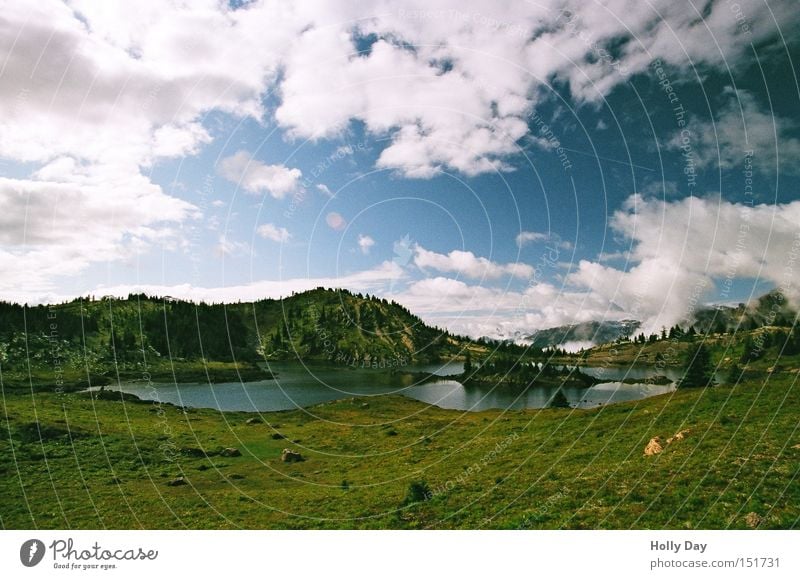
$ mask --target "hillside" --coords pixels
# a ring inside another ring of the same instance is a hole
[[[29,369],[35,383],[52,383],[60,378],[65,385],[103,384],[112,376],[141,378],[144,373],[179,379],[218,380],[265,377],[266,373],[255,365],[263,360],[326,360],[355,367],[397,368],[413,361],[436,361],[460,356],[465,345],[479,352],[483,347],[425,323],[397,303],[345,291],[320,288],[282,299],[230,304],[208,304],[131,294],[127,299],[81,299],[62,304],[30,307],[0,302],[0,358],[5,384],[26,384]]]
[[[677,326],[686,332],[691,326],[697,334],[720,334],[755,330],[762,327],[791,328],[797,314],[781,291],[773,290],[749,302],[736,305],[715,305],[699,308],[695,311],[692,319],[684,321]],[[632,337],[642,324],[636,320],[592,321],[560,326],[534,331],[527,335],[520,334],[517,338],[537,348],[559,347],[571,342],[589,342],[596,345],[602,345],[625,340]]]
[[[773,290],[747,303],[741,303],[735,306],[718,305],[700,309],[695,313],[694,326],[698,331],[705,333],[718,333],[731,332],[739,330],[753,330],[763,326],[791,327],[797,315],[797,311],[793,309],[785,296],[779,290]]]

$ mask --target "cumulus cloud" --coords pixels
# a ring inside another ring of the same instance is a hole
[[[366,255],[369,254],[371,247],[374,246],[375,242],[373,238],[367,235],[359,234],[357,243],[362,254]]]
[[[267,165],[253,158],[251,154],[245,151],[240,151],[220,161],[217,168],[219,174],[226,179],[240,186],[249,193],[258,194],[268,193],[279,200],[288,194],[298,190],[301,186],[302,173],[299,169],[289,168],[283,165]]]
[[[719,199],[688,198],[669,202],[635,196],[628,199],[623,208],[614,214],[610,227],[632,242],[628,258],[634,264],[625,271],[599,263],[583,260],[569,277],[569,282],[586,289],[645,323],[648,331],[691,319],[694,311],[715,286],[723,299],[730,293],[733,280],[741,277],[769,281],[796,300],[799,296],[794,267],[800,243],[797,226],[800,221],[800,201],[779,205],[756,205],[738,204]]]
[[[414,251],[414,263],[421,269],[431,269],[442,272],[457,273],[473,279],[495,279],[504,276],[510,276],[520,278],[531,278],[535,272],[533,267],[527,264],[517,262],[504,264],[497,263],[483,257],[479,257],[469,251],[454,250],[446,254],[437,253],[426,249],[420,245],[416,245]]]
[[[267,223],[259,226],[256,231],[259,236],[265,239],[281,243],[289,241],[291,239],[291,235],[287,229],[283,227],[279,227],[271,223]]]
[[[448,327],[454,331],[477,337],[482,336],[522,339],[534,330],[593,320],[625,318],[626,313],[611,305],[601,296],[585,290],[570,290],[547,283],[538,283],[519,290],[490,287],[445,277],[434,277],[410,283],[403,291],[392,293],[390,297],[405,305],[431,323]]]
[[[154,247],[179,248],[185,245],[185,232],[199,212],[193,205],[166,193],[146,175],[159,160],[195,154],[213,138],[201,122],[207,111],[218,110],[237,117],[263,117],[261,98],[277,71],[279,50],[298,29],[292,23],[294,16],[285,13],[278,30],[264,36],[260,26],[271,14],[260,9],[234,11],[214,1],[193,2],[191,11],[179,3],[144,2],[63,2],[49,0],[33,3],[5,2],[0,19],[0,157],[30,171],[29,176],[2,181],[3,246],[0,256],[5,274],[0,282],[0,292],[53,291],[59,277],[79,275],[94,263],[126,259]]]
[[[368,11],[357,2],[321,8],[315,22],[299,35],[286,57],[280,103],[275,112],[277,122],[298,138],[322,139],[343,134],[353,120],[361,122],[370,134],[388,137],[388,146],[379,154],[377,166],[396,170],[407,177],[427,178],[452,169],[468,175],[511,169],[508,158],[518,152],[517,141],[528,133],[528,117],[554,81],[568,84],[573,97],[580,102],[598,102],[634,74],[646,71],[654,58],[679,71],[693,71],[704,66],[737,66],[750,45],[775,36],[774,19],[789,26],[800,18],[788,5],[748,5],[746,29],[733,10],[721,0],[707,4],[703,12],[669,0],[641,3],[616,0],[600,3],[554,0],[534,4],[509,1],[488,4],[479,1],[438,3],[435,8],[421,1],[404,2],[401,8],[392,2],[372,3]],[[374,38],[368,50],[358,54],[357,38]],[[352,33],[342,31],[342,22],[348,22]]]
[[[74,175],[50,165],[44,172],[50,176],[50,180],[0,178],[0,264],[4,273],[0,286],[0,291],[19,291],[23,288],[34,293],[51,288],[55,277],[78,274],[92,264],[130,258],[152,246],[178,248],[182,243],[178,224],[198,214],[196,208],[188,203],[169,196],[142,176],[92,170]],[[71,162],[59,162],[63,169],[73,167]]]
[[[548,94],[551,84],[567,84],[576,104],[597,102],[657,58],[678,72],[721,66],[736,68],[753,46],[761,46],[776,34],[775,21],[788,30],[796,29],[800,14],[791,3],[747,3],[746,28],[723,0],[708,2],[701,13],[693,6],[668,0],[585,2],[579,0],[442,2],[432,9],[429,2],[287,2],[266,0],[237,7],[215,0],[182,3],[73,0],[69,2],[8,2],[0,15],[0,157],[21,163],[28,175],[0,182],[3,245],[0,260],[5,272],[0,289],[52,289],[58,275],[76,275],[96,261],[121,259],[156,245],[181,245],[182,231],[199,210],[164,191],[147,176],[161,160],[195,154],[215,136],[203,123],[209,111],[276,125],[293,138],[325,139],[345,135],[354,122],[386,146],[377,153],[377,165],[412,178],[428,178],[449,170],[471,175],[512,169],[518,141],[528,134],[529,115]],[[740,208],[721,202],[691,200],[660,207],[640,199],[614,216],[613,228],[634,240],[634,267],[626,272],[583,261],[571,282],[625,309],[667,320],[698,283],[721,275],[719,238],[730,238],[731,232],[710,238],[708,232],[736,223]],[[742,147],[735,116],[744,110],[750,144],[760,152],[780,148],[782,159],[796,159],[800,146],[789,134],[791,120],[768,118],[744,92],[717,118],[718,138],[697,148],[701,156],[722,142],[721,165],[736,163]],[[787,229],[797,209],[792,204],[775,208],[778,228],[769,244],[766,221],[771,208],[754,206],[749,240],[735,269],[745,276],[757,271],[773,280],[779,277],[778,243],[790,242]],[[282,198],[302,187],[300,170],[260,162],[241,150],[220,162],[220,172],[250,192]],[[525,264],[498,264],[463,250],[439,254],[418,248],[419,267],[473,278],[532,277],[533,269]],[[710,262],[702,271],[694,259],[652,249],[652,238],[672,239],[676,234],[699,240],[692,247],[709,248]],[[662,308],[654,289],[661,280],[675,293]],[[659,219],[665,209],[691,218],[683,232],[679,218]],[[337,231],[347,224],[341,214],[329,213],[327,223]],[[231,240],[219,242],[221,253],[231,252]],[[707,138],[704,124],[695,126],[697,134]],[[709,223],[696,218],[705,209]],[[632,220],[647,227],[629,228]]]

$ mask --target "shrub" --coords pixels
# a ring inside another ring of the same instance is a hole
[[[427,501],[432,495],[429,485],[424,481],[415,481],[410,483],[408,489],[404,502],[404,504],[412,504]]]

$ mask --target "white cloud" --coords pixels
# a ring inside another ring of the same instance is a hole
[[[521,231],[516,238],[516,242],[518,247],[522,247],[527,244],[546,240],[550,237],[546,234],[538,232],[526,231]]]
[[[181,245],[178,224],[198,214],[191,204],[166,195],[141,175],[131,175],[100,171],[95,167],[75,175],[74,163],[61,159],[43,170],[40,176],[49,176],[49,180],[0,179],[0,266],[5,273],[0,280],[0,292],[25,290],[35,292],[53,289],[55,277],[77,275],[92,264],[130,258],[152,246],[175,249]]]
[[[531,278],[534,274],[534,268],[530,265],[518,262],[514,263],[500,264],[483,257],[479,257],[468,251],[454,250],[445,255],[428,250],[416,244],[414,251],[414,264],[423,269],[431,269],[443,272],[457,273],[475,279],[494,279],[504,276],[511,276],[521,278]]]
[[[434,277],[411,283],[404,291],[392,293],[389,297],[396,300],[422,316],[428,322],[445,326],[454,331],[477,337],[484,336],[519,339],[536,329],[546,328],[592,320],[617,319],[625,317],[625,313],[617,308],[609,307],[608,301],[598,295],[582,290],[570,290],[545,283],[538,283],[521,290],[512,290],[468,284],[462,281],[443,277]]]
[[[790,119],[781,117],[761,108],[751,94],[743,90],[726,90],[727,104],[720,109],[715,119],[708,121],[702,121],[695,118],[690,121],[685,131],[676,132],[667,144],[672,150],[682,150],[700,168],[709,166],[725,169],[745,166],[745,155],[750,155],[753,169],[767,175],[782,173],[798,173],[800,161],[800,140],[789,135],[789,131],[797,128],[797,123]]]
[[[320,183],[316,185],[317,190],[321,192],[325,195],[329,197],[334,197],[334,193],[331,191],[327,185]]]
[[[472,175],[511,168],[508,158],[518,152],[517,141],[528,133],[527,117],[541,98],[547,98],[553,81],[567,83],[577,102],[598,102],[634,74],[646,71],[655,58],[682,74],[708,67],[733,67],[750,55],[746,48],[776,35],[775,20],[788,28],[800,20],[800,16],[785,3],[775,6],[748,4],[746,32],[732,9],[720,0],[708,5],[706,14],[669,0],[640,3],[618,0],[599,3],[553,0],[535,3],[462,1],[438,3],[435,8],[420,0],[402,3],[330,4],[319,10],[315,24],[300,34],[286,58],[276,121],[298,138],[321,139],[344,134],[352,120],[362,122],[370,134],[388,138],[388,145],[378,157],[378,167],[393,169],[408,177],[428,178],[447,170]],[[369,52],[357,55],[354,37],[343,29],[342,22],[362,36],[376,35]]]
[[[612,218],[611,225],[614,230],[632,241],[630,260],[634,265],[625,271],[594,262],[581,261],[576,271],[569,276],[569,282],[585,288],[644,322],[649,331],[691,318],[694,309],[703,303],[715,283],[724,300],[733,279],[748,278],[771,282],[795,300],[800,296],[795,277],[792,253],[800,250],[797,225],[800,221],[800,201],[782,205],[755,205],[737,204],[719,199],[687,198],[679,201],[665,202],[634,195]]]
[[[205,114],[214,109],[239,117],[262,118],[261,97],[277,71],[280,51],[298,30],[292,22],[295,17],[278,7],[233,11],[212,0],[193,3],[190,11],[180,4],[144,0],[136,3],[44,0],[37,2],[5,2],[0,17],[0,60],[3,64],[0,86],[0,156],[8,161],[29,163],[30,176],[4,180],[1,186],[4,238],[0,256],[5,274],[0,282],[0,291],[23,293],[54,290],[69,276],[73,282],[93,263],[126,260],[153,247],[172,249],[184,247],[189,219],[198,216],[197,208],[163,191],[147,177],[153,165],[164,159],[194,154],[213,137],[202,123]],[[275,30],[263,35],[263,21],[274,22]]]
[[[278,227],[271,223],[267,223],[257,227],[257,234],[262,237],[262,238],[281,243],[289,241],[291,235],[287,229],[282,227]]]
[[[217,168],[220,175],[241,187],[247,192],[255,194],[267,193],[278,199],[296,191],[301,187],[302,179],[302,173],[299,169],[289,168],[283,165],[267,165],[255,159],[247,151],[239,151],[233,155],[221,160]]]
[[[521,248],[528,244],[543,241],[547,241],[550,247],[555,247],[562,250],[570,250],[574,247],[572,242],[566,240],[562,240],[557,234],[546,234],[539,232],[525,231],[521,231],[517,236],[515,240],[518,247]]]
[[[554,83],[567,83],[577,105],[597,101],[658,58],[677,73],[736,65],[776,34],[775,21],[787,30],[796,29],[800,14],[791,3],[747,3],[747,32],[728,5],[720,0],[708,4],[703,18],[694,8],[671,0],[591,2],[548,0],[539,3],[447,1],[436,6],[417,0],[402,3],[254,1],[237,10],[216,0],[182,3],[73,0],[5,3],[0,19],[0,157],[22,163],[29,174],[0,183],[3,206],[0,290],[52,291],[59,276],[76,276],[94,262],[125,259],[152,246],[180,247],[188,221],[199,214],[194,206],[164,192],[146,176],[161,160],[195,154],[215,136],[203,123],[210,111],[277,125],[298,139],[341,136],[355,120],[388,145],[378,154],[377,165],[411,177],[427,178],[447,170],[470,175],[510,169],[518,140],[528,133],[527,118]],[[718,238],[732,241],[730,231],[710,239],[707,232],[732,224],[739,209],[723,202],[701,227],[698,220],[686,234],[713,253],[709,272],[671,252],[651,251],[652,238],[682,233],[679,219],[658,220],[661,210],[700,211],[714,202],[697,200],[660,207],[642,203],[647,228],[629,230],[630,207],[613,221],[617,231],[634,239],[636,266],[627,273],[583,262],[573,281],[631,310],[640,301],[643,315],[659,316],[658,298],[648,290],[638,302],[635,293],[672,275],[675,304],[698,282],[720,271]],[[789,135],[791,120],[769,116],[744,92],[716,118],[718,137],[710,142],[705,124],[696,125],[700,163],[712,163],[719,143],[722,166],[734,166],[741,158],[744,126],[736,126],[743,111],[759,171],[777,148],[785,161],[800,157],[800,143]],[[778,243],[791,243],[787,227],[796,210],[792,204],[774,209],[779,227],[767,247],[769,207],[750,209],[755,225],[736,270],[778,278]],[[301,171],[279,165],[265,165],[241,150],[219,165],[248,191],[283,197],[300,189]],[[465,251],[437,254],[420,249],[421,267],[478,278],[531,277],[533,268],[525,264],[498,264]],[[355,55],[355,34],[378,38],[366,54]],[[614,44],[620,58],[612,67],[600,50]],[[334,228],[345,227],[344,217],[331,213],[327,221]],[[266,93],[277,95],[275,110],[265,110]],[[223,254],[237,249],[225,238],[218,247]],[[626,285],[618,293],[612,285],[617,281]]]
[[[373,238],[367,235],[359,234],[357,243],[362,254],[366,255],[369,254],[371,247],[374,246],[375,242]]]
[[[214,246],[213,251],[214,255],[219,258],[230,257],[237,255],[249,255],[251,252],[250,247],[246,242],[242,242],[231,240],[228,236],[223,234],[218,239],[218,243]]]
[[[143,292],[155,296],[169,296],[182,299],[219,303],[235,301],[253,301],[268,298],[275,299],[289,295],[293,292],[302,292],[320,287],[339,288],[347,288],[353,291],[368,292],[377,292],[392,282],[403,279],[406,275],[402,268],[388,261],[375,268],[355,273],[331,277],[303,278],[294,278],[282,280],[267,280],[233,286],[210,288],[188,284],[170,285],[146,284],[107,286],[100,286],[93,291],[93,295],[111,295],[124,297],[131,293]],[[68,296],[60,296],[59,299],[64,299]]]

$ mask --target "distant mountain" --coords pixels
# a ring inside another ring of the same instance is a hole
[[[714,305],[698,309],[693,318],[678,325],[685,329],[692,325],[698,333],[723,333],[741,330],[752,330],[766,326],[791,327],[798,314],[779,290],[773,290],[749,302],[736,305]],[[593,321],[544,329],[528,334],[518,333],[510,338],[517,342],[524,341],[538,348],[562,345],[571,342],[590,342],[597,345],[611,342],[634,335],[641,323],[633,319],[619,321]]]
[[[741,303],[735,306],[717,305],[700,309],[696,312],[693,324],[696,330],[705,333],[721,333],[739,330],[751,330],[761,327],[768,326],[791,327],[797,316],[797,312],[779,290],[773,290],[747,303]]]
[[[631,336],[640,326],[640,322],[635,320],[622,320],[620,321],[590,321],[577,324],[561,326],[537,331],[525,337],[525,340],[531,343],[533,347],[542,348],[557,346],[571,342],[590,342],[594,344],[600,344],[612,342],[618,339]]]

